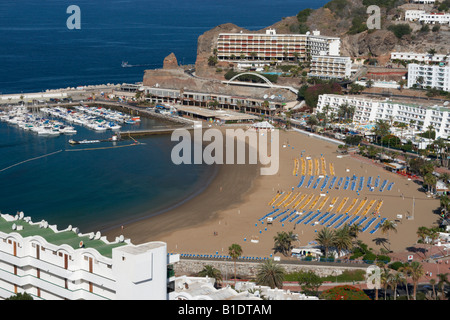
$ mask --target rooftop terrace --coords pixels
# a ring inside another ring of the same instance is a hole
[[[23,219],[11,220],[4,217],[8,215],[0,215],[0,232],[8,234],[15,232],[25,238],[31,236],[41,236],[48,242],[57,246],[65,244],[70,246],[74,249],[80,248],[80,243],[82,240],[84,248],[91,248],[96,250],[103,256],[110,258],[112,258],[112,249],[121,246],[127,245],[127,242],[116,242],[112,243],[106,242],[101,239],[93,239],[88,235],[79,235],[73,230],[54,231],[54,228],[50,227],[42,227],[40,223],[36,223],[28,222]],[[19,230],[20,228],[13,229],[14,223],[17,227],[22,225],[23,229]]]

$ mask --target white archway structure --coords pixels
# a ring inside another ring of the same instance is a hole
[[[273,83],[270,81],[265,77],[260,74],[252,72],[244,72],[239,74],[238,74],[234,76],[227,82],[226,83],[227,85],[231,83],[234,80],[242,75],[254,75],[260,78],[266,82],[270,87],[274,87]]]

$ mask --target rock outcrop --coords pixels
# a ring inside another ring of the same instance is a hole
[[[166,57],[165,58],[163,62],[163,69],[177,69],[179,68],[178,64],[177,59],[174,53],[172,53]]]

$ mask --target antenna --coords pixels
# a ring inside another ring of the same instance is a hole
[[[119,242],[123,242],[124,241],[124,237],[125,236],[121,235],[119,237]]]
[[[16,230],[17,228],[16,224],[14,223],[12,226],[12,230]]]
[[[99,240],[101,238],[101,234],[98,230],[95,235],[94,240]]]
[[[95,235],[92,231],[89,235],[89,239],[92,240],[93,240],[93,239]]]
[[[24,217],[24,213],[22,210],[19,214],[19,219],[23,219]]]

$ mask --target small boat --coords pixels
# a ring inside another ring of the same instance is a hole
[[[89,144],[102,142],[99,140],[84,140],[78,141],[71,139],[69,141],[70,144]]]

